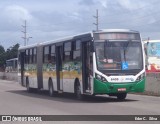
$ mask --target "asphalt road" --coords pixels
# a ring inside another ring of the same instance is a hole
[[[54,97],[49,97],[47,92],[32,93],[28,93],[25,88],[20,86],[17,82],[0,80],[0,115],[160,115],[160,97],[157,97],[141,95],[128,94],[128,95],[125,101],[118,101],[116,98],[107,96],[107,95],[92,97],[87,97],[85,100],[81,101],[75,99],[73,95],[67,94],[63,94],[57,95]],[[154,121],[150,122],[146,121],[140,122],[141,121],[135,122],[130,122],[132,121],[126,122],[120,122],[116,121],[112,122],[107,122],[103,121],[97,122],[88,122],[80,121],[82,122],[73,121],[71,122],[67,121],[69,122],[55,122],[58,123],[68,123],[66,124],[75,123],[83,123],[87,124],[90,123],[94,124],[101,123],[107,124],[105,123],[119,124],[142,123],[146,124],[156,123],[158,124],[160,122]],[[54,123],[52,122],[44,122],[47,123]],[[0,124],[2,123],[1,121]],[[10,122],[5,122],[8,123]],[[34,123],[36,122],[31,122]]]

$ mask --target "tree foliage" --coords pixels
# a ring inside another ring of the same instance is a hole
[[[17,58],[18,51],[19,45],[18,43],[10,47],[5,51],[4,47],[1,45],[0,46],[0,70],[4,70],[5,66],[6,60],[14,58]]]
[[[0,46],[0,67],[3,68],[4,68],[5,58],[5,50],[3,46],[1,44]]]

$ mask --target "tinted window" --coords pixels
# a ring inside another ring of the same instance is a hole
[[[33,63],[36,63],[36,59],[37,51],[35,47],[33,50]]]
[[[64,44],[64,51],[71,51],[71,42],[68,42]]]
[[[25,64],[28,64],[29,62],[29,50],[26,50],[25,53]]]
[[[29,60],[30,65],[32,62],[33,53],[31,52],[33,52],[32,49],[30,49]]]
[[[71,59],[71,52],[65,52],[64,55],[64,60],[66,61],[70,61]]]
[[[55,53],[55,45],[52,45],[51,48],[51,53]]]
[[[76,51],[74,51],[73,54],[73,60],[80,60],[80,50]]]
[[[44,59],[43,57],[44,63],[47,63],[49,59],[49,46],[45,46],[47,47],[44,47],[44,57],[43,55]]]
[[[77,40],[76,43],[76,50],[79,50],[80,48],[81,41],[79,40]]]

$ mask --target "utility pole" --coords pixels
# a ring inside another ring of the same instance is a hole
[[[25,25],[22,25],[23,29],[22,33],[23,31],[24,35],[22,38],[24,39],[24,46],[26,46],[27,40],[27,31],[26,26],[27,28],[26,24],[26,20],[25,19],[24,24]]]
[[[28,21],[24,20],[24,25],[22,25],[23,29],[23,31],[22,31],[24,35],[22,38],[24,39],[24,46],[28,45],[28,42],[30,38],[33,38],[31,37],[27,37],[27,22]]]
[[[99,20],[98,9],[96,11],[96,16],[92,16],[96,19],[96,23],[92,23],[95,25],[96,25],[96,29],[98,32],[99,28]]]

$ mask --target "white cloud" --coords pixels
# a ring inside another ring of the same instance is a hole
[[[101,3],[103,7],[107,8],[108,1],[106,0],[100,0],[99,2]]]
[[[7,46],[11,46],[17,43],[18,41],[20,44],[22,40],[23,42],[23,39],[21,38],[23,35],[21,31],[23,30],[21,25],[24,25],[24,20],[31,21],[33,23],[34,23],[34,19],[30,12],[25,8],[21,6],[15,5],[7,5],[9,6],[5,6],[1,7],[0,16],[1,14],[0,25],[0,36],[4,36],[0,38],[0,42],[3,43],[5,48],[7,48]]]
[[[148,5],[148,2],[147,1],[137,0],[118,0],[117,2],[124,8],[128,9],[129,10],[134,10],[138,8],[144,7],[144,6]]]
[[[158,12],[159,10],[158,0],[151,0],[153,1],[147,0],[53,0],[40,0],[36,1],[26,0],[6,0],[0,3],[0,7],[1,11],[0,12],[1,17],[0,22],[0,33],[3,37],[0,38],[0,42],[5,43],[2,41],[10,41],[21,42],[23,46],[23,39],[21,38],[23,35],[22,30],[23,30],[21,25],[24,25],[24,20],[27,19],[27,28],[28,36],[34,37],[30,40],[30,44],[39,41],[43,41],[74,34],[84,32],[95,29],[95,26],[92,24],[96,21],[93,17],[96,13],[96,9],[100,10],[99,11],[99,28],[130,28],[139,30],[144,32],[147,31],[147,34],[154,32],[158,32],[159,25],[156,20],[159,20],[160,16]],[[157,15],[153,13],[157,11]],[[12,34],[10,36],[7,34]],[[153,3],[157,2],[157,4]]]
[[[12,21],[13,21],[17,22],[18,20],[18,22],[24,20],[31,20],[32,18],[32,16],[27,9],[26,9],[21,6],[15,5],[10,5],[12,6],[7,6],[4,10],[4,12],[8,18],[9,19]]]

